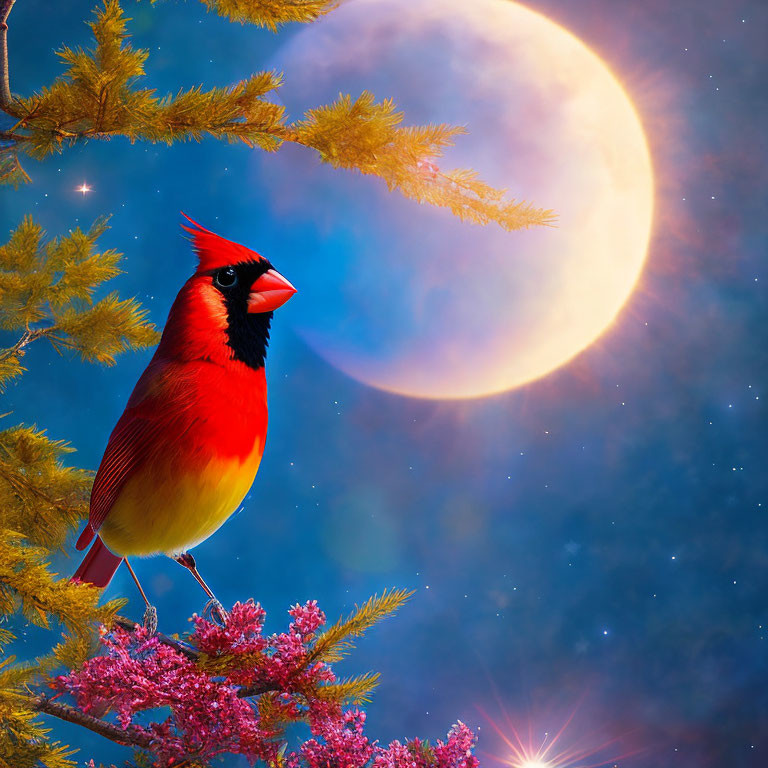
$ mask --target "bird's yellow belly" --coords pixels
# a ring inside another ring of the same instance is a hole
[[[178,464],[171,462],[162,462],[146,466],[127,482],[104,522],[99,532],[105,544],[116,554],[126,556],[136,555],[140,556],[162,553],[177,555],[208,538],[229,518],[245,497],[254,479],[260,460],[260,448],[243,462],[236,459],[213,460],[196,472],[180,472]]]

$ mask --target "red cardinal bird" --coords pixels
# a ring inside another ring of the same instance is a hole
[[[199,265],[176,297],[156,352],[133,390],[125,410],[111,435],[92,488],[89,520],[76,545],[79,550],[94,542],[72,579],[105,587],[124,558],[165,553],[189,569],[211,598],[215,599],[197,572],[193,558],[186,551],[214,533],[239,506],[255,478],[264,448],[268,417],[265,370],[265,358],[272,313],[297,291],[263,256],[243,246],[220,237],[189,219]]]

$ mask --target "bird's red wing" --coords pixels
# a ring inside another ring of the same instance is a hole
[[[162,418],[163,409],[158,407],[158,402],[162,400],[164,388],[162,384],[163,375],[168,366],[167,362],[153,358],[134,388],[125,410],[111,434],[91,491],[89,521],[76,543],[76,548],[81,551],[89,544],[104,521],[126,482],[157,448],[157,441],[162,437],[165,424]]]
[[[93,484],[90,501],[90,512],[88,524],[77,541],[77,549],[82,549],[88,545],[101,526],[126,482],[132,475],[149,457],[163,428],[163,422],[142,418],[132,413],[132,409],[125,412],[113,430]]]

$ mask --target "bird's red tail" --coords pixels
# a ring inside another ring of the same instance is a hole
[[[90,583],[101,588],[105,587],[110,581],[123,559],[115,555],[104,545],[100,537],[96,537],[95,541],[72,577],[71,581]]]

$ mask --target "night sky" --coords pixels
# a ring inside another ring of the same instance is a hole
[[[574,765],[613,764],[659,768],[768,766],[768,554],[765,391],[768,372],[764,262],[768,237],[765,203],[768,102],[768,6],[764,3],[703,0],[547,0],[527,4],[573,32],[605,61],[632,97],[646,131],[655,170],[656,208],[648,261],[635,291],[612,327],[584,352],[550,375],[512,391],[486,398],[446,401],[411,398],[375,389],[346,376],[312,351],[299,329],[331,309],[307,285],[319,264],[343,291],[361,226],[342,205],[296,216],[270,193],[287,195],[318,168],[310,154],[293,153],[287,162],[214,141],[166,147],[114,141],[84,145],[27,168],[35,182],[19,191],[3,191],[0,227],[6,233],[28,210],[54,235],[110,212],[113,226],[102,242],[125,253],[125,274],[110,285],[143,301],[159,326],[195,260],[178,227],[182,209],[211,229],[263,252],[300,290],[276,315],[267,365],[271,419],[266,454],[244,509],[195,552],[201,571],[226,605],[253,596],[266,606],[269,630],[282,628],[289,605],[315,597],[332,618],[388,586],[418,590],[399,616],[374,629],[342,669],[349,674],[375,669],[384,677],[369,711],[369,733],[384,740],[409,736],[442,737],[457,717],[481,729],[480,756],[487,766],[509,754],[490,721],[508,734],[510,723],[541,740],[576,712],[561,742],[603,751]],[[227,23],[195,3],[127,4],[135,43],[150,50],[148,83],[163,93],[194,85],[226,85],[274,62],[302,29],[287,27],[279,35]],[[106,440],[151,352],[123,355],[112,369],[63,360],[42,345],[26,356],[27,374],[5,395],[3,409],[73,443],[79,465],[96,469]],[[50,81],[60,66],[53,52],[63,43],[87,45],[90,3],[19,0],[11,17],[11,88],[24,95]],[[182,631],[204,600],[191,578],[165,557],[134,563],[158,606],[162,631]],[[56,725],[56,734],[98,760],[120,760],[125,751],[73,727]],[[447,215],[398,200],[425,229],[459,226]],[[326,171],[342,188],[384,200],[379,182]],[[139,618],[143,606],[124,568],[106,592],[130,597],[129,615]],[[493,178],[493,158],[479,157],[476,168]],[[370,239],[368,254],[383,246],[378,228]],[[64,573],[74,570],[76,555],[58,564]],[[86,196],[74,190],[83,181],[93,187]]]

